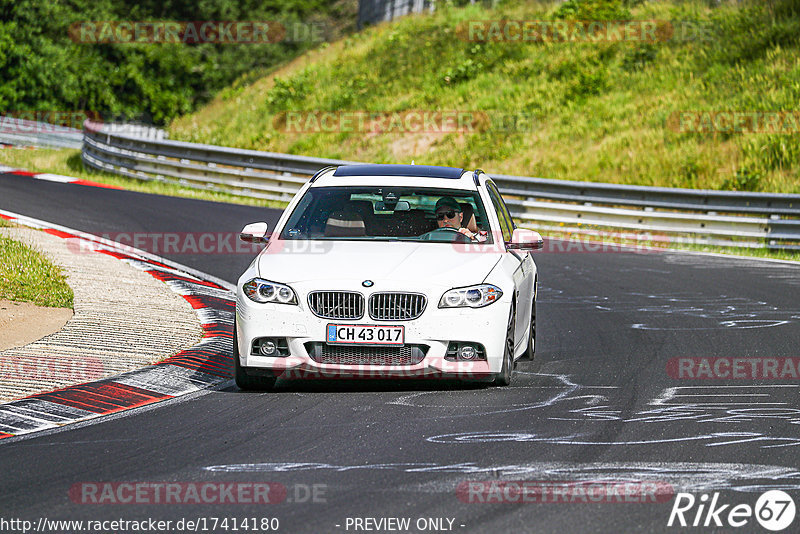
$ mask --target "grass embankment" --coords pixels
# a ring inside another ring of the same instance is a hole
[[[492,11],[476,5],[457,8],[438,3],[435,14],[413,16],[371,28],[306,54],[257,81],[244,80],[222,91],[208,106],[170,123],[171,138],[228,146],[362,161],[452,165],[495,173],[643,185],[800,193],[800,136],[757,133],[696,133],[675,131],[669,118],[679,111],[798,111],[800,96],[800,4],[794,0],[755,0],[744,3],[725,2],[714,8],[708,1],[656,2],[624,2],[620,0],[570,0],[564,3],[507,2]],[[476,20],[586,20],[597,19],[673,21],[674,35],[657,42],[475,42],[463,38],[463,23]],[[399,112],[411,110],[461,110],[486,112],[492,120],[468,132],[430,133],[344,131],[332,133],[286,132],[280,114],[297,111]],[[529,127],[514,130],[508,120],[517,117]]]
[[[283,205],[275,202],[245,197],[219,192],[181,186],[177,184],[152,180],[138,180],[103,172],[95,172],[83,167],[80,156],[80,150],[62,149],[17,149],[10,148],[0,150],[0,164],[22,169],[36,173],[52,173],[124,188],[132,191],[238,204],[273,207]]]
[[[66,282],[66,278],[61,269],[52,263],[39,252],[19,242],[0,235],[0,299],[29,302],[41,306],[67,308],[73,308],[73,292]],[[0,219],[0,227],[10,226],[6,220]]]

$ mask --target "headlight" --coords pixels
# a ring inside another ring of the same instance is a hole
[[[295,293],[289,286],[258,278],[254,278],[243,285],[243,290],[245,294],[250,300],[260,303],[266,303],[297,304],[297,299]]]
[[[439,308],[446,308],[467,307],[478,308],[486,306],[500,299],[503,293],[499,287],[489,284],[483,284],[462,288],[452,289],[446,292],[442,297],[439,304]]]

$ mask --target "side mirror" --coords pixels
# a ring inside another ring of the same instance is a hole
[[[266,243],[270,240],[267,236],[268,226],[266,222],[258,222],[254,223],[251,223],[245,226],[239,234],[239,238],[241,241],[253,243]]]
[[[515,249],[525,251],[531,251],[541,249],[543,248],[543,240],[541,236],[538,232],[520,228],[518,228],[513,231],[511,242],[506,243],[506,248],[510,250]]]

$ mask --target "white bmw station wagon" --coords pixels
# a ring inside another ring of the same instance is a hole
[[[500,386],[509,385],[517,359],[534,357],[536,331],[537,269],[530,252],[543,246],[538,232],[516,228],[501,196],[489,175],[481,172],[431,165],[342,165],[322,169],[295,195],[270,234],[265,222],[248,224],[239,235],[242,240],[267,244],[238,281],[233,351],[235,381],[241,389],[271,389],[278,378],[328,377],[355,378],[416,378],[435,377],[488,381]]]

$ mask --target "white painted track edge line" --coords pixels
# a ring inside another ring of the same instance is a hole
[[[49,228],[65,232],[97,242],[123,252],[136,254],[146,259],[164,264],[174,269],[182,271],[195,277],[215,283],[231,292],[235,292],[236,285],[220,278],[140,249],[117,243],[99,236],[35,218],[9,211],[0,209],[0,214],[13,218],[21,224],[38,228]]]
[[[186,402],[213,392],[225,389],[234,385],[233,378],[223,379],[218,383],[202,389],[179,396],[166,398],[157,402],[151,403],[120,411],[106,414],[99,414],[60,424],[55,427],[47,428],[27,433],[14,435],[0,440],[0,447],[6,444],[11,444],[67,431],[76,430],[81,428],[140,414],[167,406]],[[46,445],[51,446],[62,445],[60,443]]]

